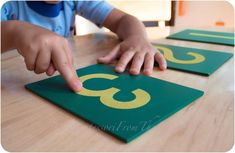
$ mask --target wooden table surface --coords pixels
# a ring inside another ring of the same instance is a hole
[[[126,144],[109,135],[93,127],[88,123],[28,91],[24,87],[25,84],[47,78],[46,74],[37,75],[27,70],[22,57],[15,51],[11,51],[2,54],[1,63],[1,129],[2,147],[8,151],[227,151],[234,145],[234,122],[234,78],[234,58],[231,59],[218,69],[215,73],[208,77],[172,70],[167,69],[164,73],[155,68],[152,76],[160,79],[198,89],[202,90],[206,93],[199,100],[178,112],[130,143]],[[97,57],[104,55],[118,42],[115,36],[104,34],[93,34],[84,36],[76,37],[69,39],[72,45],[76,69],[96,63]],[[161,38],[170,33],[181,30],[176,28],[147,28],[150,40],[158,43],[214,50],[233,53],[234,47],[228,46],[173,40],[168,40]],[[223,31],[233,32],[233,29],[223,29]]]

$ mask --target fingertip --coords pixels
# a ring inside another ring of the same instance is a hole
[[[144,75],[150,76],[152,73],[152,71],[148,69],[143,71]]]
[[[167,65],[166,62],[162,62],[164,63],[160,64],[160,69],[164,71],[165,70],[167,69]]]
[[[51,62],[50,64],[46,72],[46,73],[48,76],[52,76],[55,72],[56,70],[53,64]]]
[[[102,61],[99,57],[97,60],[98,63],[102,63]]]
[[[159,64],[160,71],[161,70],[163,70],[163,72],[166,68],[167,70],[167,63],[164,57],[161,53],[159,53],[155,55],[155,59]]]
[[[121,73],[124,71],[123,68],[119,67],[116,67],[115,70],[116,72]]]
[[[104,61],[102,57],[101,57],[97,59],[97,62],[100,63],[104,63]]]
[[[130,71],[130,74],[134,75],[138,75],[140,73],[135,69],[130,69],[129,73]]]
[[[76,92],[80,92],[83,88],[82,82],[78,79],[77,79],[73,81],[70,86],[73,91]]]
[[[46,74],[49,76],[51,76],[55,73],[52,71],[46,71]]]
[[[107,58],[106,60],[105,57],[101,57],[97,59],[98,63],[102,63],[107,64],[108,62]]]

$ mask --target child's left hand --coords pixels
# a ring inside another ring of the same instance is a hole
[[[151,75],[154,65],[154,61],[158,62],[159,66],[161,70],[165,70],[167,66],[167,64],[162,54],[147,41],[143,36],[135,35],[131,36],[120,43],[114,48],[106,55],[98,59],[98,62],[102,63],[107,64],[111,63],[114,60],[119,58],[119,59],[116,65],[115,70],[120,73],[125,71],[125,70],[130,62],[130,67],[129,72],[134,75],[140,74],[141,68],[143,65],[143,73],[146,75]]]

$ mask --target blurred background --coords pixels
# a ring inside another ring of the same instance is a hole
[[[137,17],[139,19],[144,23],[150,33],[152,28],[158,27],[159,31],[157,33],[159,38],[169,35],[170,31],[170,26],[185,28],[194,28],[198,29],[203,28],[217,28],[221,27],[228,28],[234,28],[234,10],[232,4],[224,0],[216,1],[185,1],[181,0],[177,1],[167,0],[105,0],[117,8]],[[101,30],[89,21],[79,16],[76,16],[76,35],[83,35],[96,32],[108,32],[108,29],[102,28]]]

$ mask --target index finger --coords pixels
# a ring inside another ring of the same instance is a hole
[[[56,68],[60,73],[63,77],[71,89],[75,92],[79,92],[82,88],[82,84],[79,78],[78,77],[76,72],[74,68],[71,63],[67,57],[66,52],[63,50],[58,48],[54,48],[57,49],[53,51],[52,54],[52,60]]]

